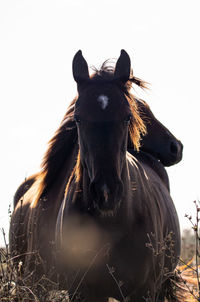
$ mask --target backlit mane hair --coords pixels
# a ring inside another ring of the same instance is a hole
[[[62,168],[63,164],[75,145],[77,140],[77,132],[76,125],[74,119],[74,107],[77,97],[75,97],[71,102],[63,119],[59,127],[50,141],[49,141],[47,150],[44,155],[41,165],[41,171],[37,175],[35,183],[32,187],[36,187],[35,198],[32,204],[33,208],[36,205],[41,196],[51,185],[57,177],[58,173]]]
[[[49,174],[55,174],[63,163],[63,161],[66,157],[68,151],[71,147],[72,142],[75,142],[77,138],[77,134],[76,125],[74,119],[74,106],[77,99],[77,97],[72,100],[72,101],[69,106],[67,111],[59,127],[52,138],[49,142],[48,144],[48,148],[43,158],[43,160],[41,166],[41,173],[46,173],[45,180],[45,184],[47,185],[50,181],[51,183],[51,177],[53,177]],[[51,167],[53,163],[56,163],[56,168],[55,165]],[[52,173],[50,173],[50,169],[52,169]]]
[[[37,185],[37,190],[36,197],[32,205],[35,206],[43,193],[47,190],[56,178],[66,159],[77,141],[77,130],[74,118],[74,109],[75,103],[78,97],[76,97],[70,104],[68,109],[60,125],[52,139],[49,141],[48,148],[44,156],[41,166],[41,170],[38,174],[36,181]],[[142,88],[147,88],[147,83],[138,78],[134,77],[132,71],[131,72],[130,76],[125,85],[119,87],[123,90],[123,91],[130,105],[130,107],[133,117],[130,122],[129,129],[130,138],[135,149],[135,150],[139,151],[141,136],[146,134],[146,127],[141,117],[140,116],[135,96],[130,91],[133,84],[134,84]],[[115,66],[109,65],[111,61],[108,60],[104,62],[99,70],[95,69],[95,73],[91,76],[91,80],[97,81],[106,80],[112,80],[114,74]],[[65,194],[68,190],[69,185],[74,178],[78,184],[82,174],[82,170],[80,162],[80,154],[78,154],[77,161],[67,184]]]

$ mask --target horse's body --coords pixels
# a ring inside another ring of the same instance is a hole
[[[85,153],[80,154],[81,167],[78,175],[74,167],[79,149],[77,143],[77,127],[72,119],[68,122],[65,117],[56,135],[52,140],[50,151],[46,157],[43,165],[44,169],[42,173],[32,177],[19,188],[15,196],[15,209],[12,217],[10,233],[10,242],[12,254],[22,255],[19,259],[23,260],[25,272],[35,271],[35,279],[45,272],[49,278],[55,278],[55,271],[63,277],[60,282],[67,290],[70,283],[72,293],[81,290],[87,301],[106,301],[109,296],[122,300],[124,296],[130,296],[131,301],[145,301],[149,296],[154,302],[158,295],[161,302],[164,295],[162,285],[166,278],[166,268],[170,273],[174,270],[180,250],[180,238],[178,221],[175,209],[169,194],[169,187],[167,174],[161,162],[167,166],[178,162],[182,155],[182,146],[162,124],[162,136],[157,135],[155,129],[156,122],[146,122],[148,134],[144,138],[142,147],[145,152],[135,152],[133,148],[129,149],[134,156],[125,153],[128,146],[124,145],[120,178],[115,179],[117,172],[112,172],[113,180],[105,186],[102,182],[110,177],[111,170],[107,169],[116,157],[118,135],[110,139],[99,132],[99,140],[106,141],[108,145],[113,142],[112,148],[108,147],[106,155],[110,158],[106,168],[102,165],[102,173],[100,181],[103,192],[99,189],[99,185],[87,174],[92,172],[83,164]],[[92,198],[108,199],[108,208],[100,209],[98,203],[93,204]],[[39,253],[43,263],[35,267],[35,250]],[[68,255],[58,262],[55,253],[60,250],[59,256]],[[77,252],[73,253],[73,245],[80,239]],[[124,284],[121,291],[115,280],[122,280]],[[73,144],[64,145],[65,136],[69,135],[68,142],[73,141]],[[68,276],[74,277],[77,273],[74,283],[71,286]],[[83,242],[85,237],[88,237],[86,252]],[[95,240],[85,235],[89,233],[94,234]],[[107,112],[105,123],[110,121],[110,116]],[[69,111],[71,116],[77,101]],[[57,265],[57,270],[50,269],[51,265]],[[79,146],[81,151],[80,135],[78,131]],[[144,108],[149,109],[145,103],[141,103]],[[171,243],[176,238],[175,248]],[[119,117],[115,121],[117,130]],[[62,199],[66,188],[65,200]],[[115,267],[115,274],[110,268]],[[109,88],[114,84],[110,81]],[[102,161],[105,155],[100,156]],[[94,143],[91,148],[96,148]],[[80,177],[77,183],[76,177]],[[64,133],[66,127],[68,132]],[[169,232],[171,237],[169,241]]]
[[[106,301],[109,296],[123,302],[125,297],[129,297],[131,301],[164,301],[162,289],[167,278],[173,276],[173,271],[177,263],[177,256],[180,252],[180,234],[176,211],[165,184],[154,170],[146,164],[127,153],[128,170],[130,174],[129,193],[124,199],[119,211],[114,217],[110,214],[103,213],[102,217],[90,215],[83,209],[76,209],[76,199],[73,204],[68,205],[68,200],[73,199],[75,183],[71,185],[71,194],[68,199],[63,201],[63,217],[58,220],[64,222],[62,226],[58,222],[57,231],[58,244],[63,254],[59,255],[61,259],[61,279],[67,281],[62,286],[70,289],[71,298],[76,290],[83,297],[87,297],[86,301]],[[118,286],[123,283],[120,291]]]

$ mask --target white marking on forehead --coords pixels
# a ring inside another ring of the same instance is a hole
[[[97,100],[100,104],[102,109],[105,110],[108,105],[108,100],[109,100],[108,96],[104,95],[99,95],[101,96],[98,96]]]

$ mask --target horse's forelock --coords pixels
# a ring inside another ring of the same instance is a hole
[[[100,78],[107,79],[112,79],[114,76],[115,68],[117,60],[112,58],[113,59],[109,59],[104,62],[98,70],[95,66],[90,67],[93,69],[94,73],[91,75],[91,79],[96,79]],[[131,69],[129,78],[125,84],[125,88],[126,92],[130,92],[131,88],[132,90],[132,85],[134,84],[144,89],[148,89],[148,85],[150,84],[133,75],[133,69]]]

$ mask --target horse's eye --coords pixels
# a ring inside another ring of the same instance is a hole
[[[76,123],[80,123],[81,120],[80,120],[79,116],[74,116],[74,119]]]
[[[129,114],[124,121],[125,123],[129,123],[132,117],[132,116],[133,115]]]

